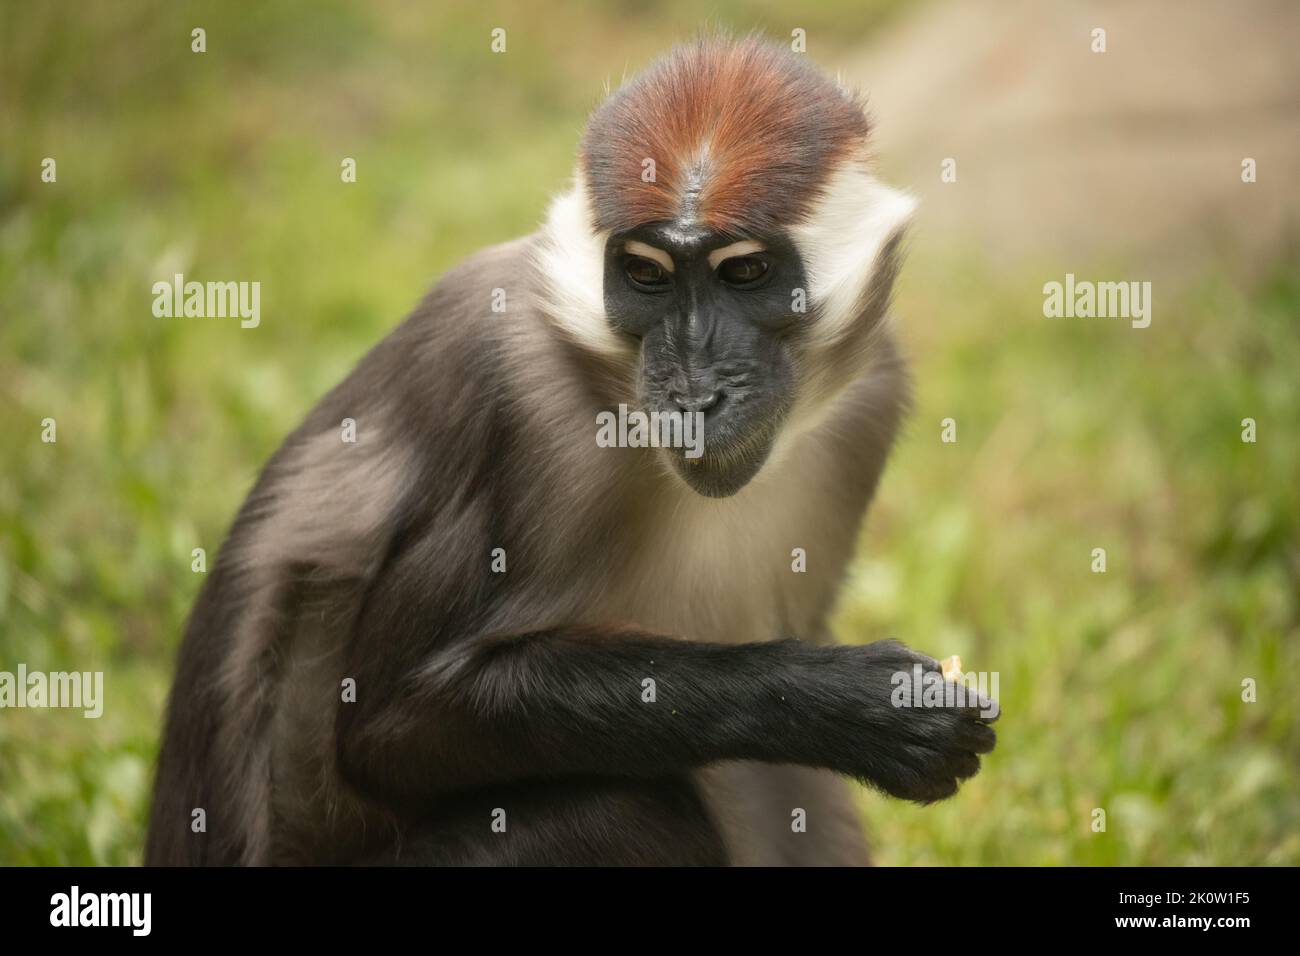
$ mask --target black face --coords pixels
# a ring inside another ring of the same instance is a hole
[[[615,327],[641,340],[640,403],[644,412],[703,412],[703,455],[692,459],[682,447],[665,450],[678,473],[698,494],[726,498],[740,490],[762,468],[793,398],[794,379],[786,335],[804,315],[795,311],[797,290],[807,290],[803,265],[792,243],[781,237],[729,237],[709,230],[653,224],[610,237],[605,251],[604,296],[607,315]],[[752,239],[761,252],[742,245],[718,261],[718,251]]]

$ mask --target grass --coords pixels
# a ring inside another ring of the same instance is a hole
[[[424,18],[420,6],[268,3],[240,12],[225,4],[6,5],[0,12],[0,608],[0,668],[105,670],[108,701],[99,721],[35,709],[0,712],[0,864],[138,863],[149,779],[176,644],[200,578],[190,570],[192,547],[214,551],[261,464],[310,406],[412,305],[432,278],[474,248],[531,230],[568,174],[582,118],[605,84],[700,23],[697,5],[674,1],[654,9],[578,3],[556,19],[541,5],[481,5]],[[835,624],[846,641],[891,636],[1000,674],[1000,749],[956,800],[926,809],[863,795],[882,863],[1059,864],[1300,863],[1300,702],[1287,681],[1300,664],[1298,394],[1300,257],[1280,249],[1272,279],[1246,287],[1214,272],[1184,283],[1143,332],[1114,321],[1042,318],[1040,286],[1057,268],[1014,274],[917,247],[897,300],[918,383],[917,410],[884,482]],[[792,21],[779,3],[713,6],[708,22],[783,35],[803,25],[813,53],[852,47],[897,5],[823,3]],[[179,270],[195,277],[261,280],[263,326],[246,332],[225,321],[153,319],[150,283]],[[488,30],[508,27],[508,55],[486,55]],[[357,158],[358,183],[340,184],[339,160]],[[208,29],[208,53],[189,52],[192,26]],[[1239,441],[1241,418],[1259,421],[1258,443]],[[958,420],[956,444],[938,441],[943,417]],[[44,156],[57,158],[58,183],[39,181]],[[1092,548],[1107,548],[1108,572],[1090,572]],[[1243,677],[1258,681],[1258,703],[1240,702]],[[39,441],[43,418],[57,419],[58,443]],[[1108,812],[1106,833],[1089,829],[1094,806]]]
[[[1300,271],[1294,257],[1280,261],[1275,276],[1246,294],[1212,278],[1188,287],[1143,331],[1106,319],[1043,319],[1038,283],[987,286],[997,279],[976,268],[979,296],[966,296],[949,263],[918,263],[899,299],[907,323],[934,326],[917,358],[918,410],[881,490],[838,621],[842,639],[895,635],[941,656],[958,652],[969,669],[999,672],[1000,747],[955,801],[922,809],[867,797],[882,862],[905,864],[1294,864],[1300,861],[1300,711],[1289,683],[1300,662],[1299,450],[1290,433],[1300,416],[1294,378],[1299,362]],[[1241,420],[1267,422],[1274,435],[1243,444]],[[941,444],[939,421],[948,416],[958,421],[958,442]],[[1106,573],[1092,572],[1093,548],[1106,549]],[[1092,832],[1093,808],[1106,810],[1106,832]],[[1256,681],[1257,702],[1242,702],[1244,678]],[[939,317],[960,301],[960,322]],[[947,278],[923,273],[942,264]]]

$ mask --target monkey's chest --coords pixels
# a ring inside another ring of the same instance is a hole
[[[790,637],[815,638],[831,601],[846,558],[849,535],[829,533],[823,523],[813,520],[815,509],[789,506],[761,515],[762,509],[728,507],[729,503],[703,502],[615,549],[620,557],[602,564],[586,615],[588,623],[622,623],[685,639],[734,643]]]

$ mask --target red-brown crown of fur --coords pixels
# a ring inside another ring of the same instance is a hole
[[[864,148],[869,126],[859,101],[785,47],[751,38],[739,41],[706,39],[676,48],[604,102],[593,114],[583,141],[581,161],[598,229],[619,232],[650,222],[691,221],[736,236],[771,234],[798,222],[808,211],[837,163]],[[654,181],[644,181],[645,159],[654,160]]]

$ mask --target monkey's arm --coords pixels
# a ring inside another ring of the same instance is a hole
[[[582,774],[649,776],[679,772],[720,760],[744,759],[825,767],[860,778],[896,796],[925,801],[946,797],[979,768],[978,754],[992,749],[995,734],[975,708],[896,708],[891,704],[892,676],[917,664],[934,671],[935,662],[892,641],[863,646],[813,646],[794,641],[732,645],[699,644],[642,633],[573,627],[462,642],[401,672],[394,670],[391,634],[382,653],[357,646],[358,703],[341,705],[338,742],[341,770],[359,790],[411,805],[442,792],[520,779]]]

